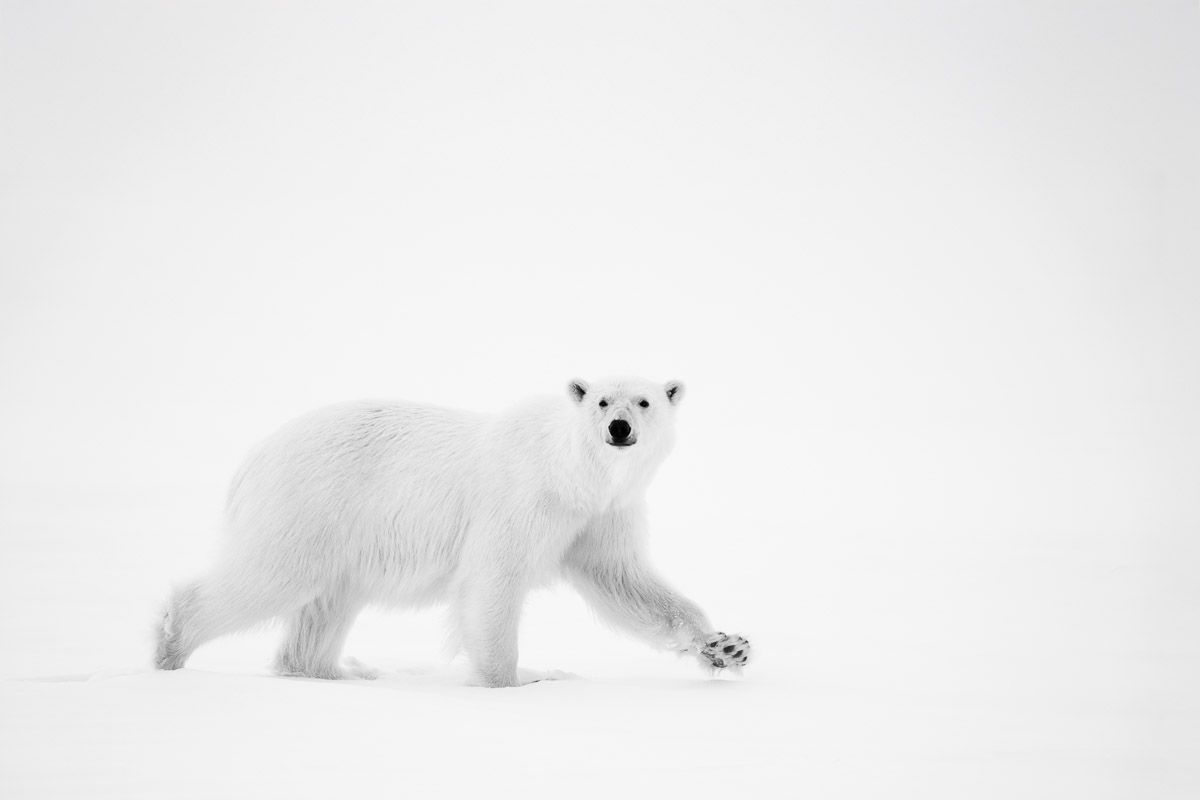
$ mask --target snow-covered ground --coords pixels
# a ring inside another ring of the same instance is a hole
[[[914,546],[873,536],[783,550],[783,564],[758,547],[724,559],[712,552],[729,546],[718,537],[664,543],[660,560],[698,548],[702,557],[682,564],[689,592],[705,601],[721,625],[753,636],[760,657],[743,679],[711,678],[673,656],[652,653],[601,628],[567,589],[543,592],[531,603],[522,637],[522,661],[527,668],[576,676],[500,692],[467,686],[462,664],[441,661],[438,613],[365,614],[347,652],[385,671],[380,680],[337,683],[271,677],[265,669],[274,642],[271,630],[229,639],[200,650],[189,668],[172,674],[148,670],[150,620],[170,576],[202,561],[203,542],[163,531],[184,512],[178,502],[128,496],[101,499],[64,495],[4,498],[5,545],[0,598],[0,639],[5,643],[0,698],[0,769],[6,797],[316,797],[334,793],[418,792],[434,796],[578,797],[753,793],[758,796],[1185,798],[1200,786],[1197,644],[1183,639],[1195,582],[1182,565],[1133,556],[1105,558],[1058,548],[925,541]],[[759,546],[789,531],[756,532]]]

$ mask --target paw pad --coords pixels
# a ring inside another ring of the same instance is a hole
[[[706,637],[704,643],[700,648],[699,653],[702,659],[714,668],[719,669],[731,668],[739,669],[745,666],[748,661],[750,652],[750,644],[747,639],[739,635],[727,635],[722,632],[717,632]]]

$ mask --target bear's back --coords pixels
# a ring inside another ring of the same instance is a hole
[[[288,423],[255,447],[230,485],[225,521],[234,549],[266,551],[287,547],[323,558],[360,557],[368,550],[384,550],[398,556],[397,548],[407,544],[415,545],[455,535],[465,512],[466,490],[473,482],[480,433],[487,419],[484,415],[401,401],[356,401],[315,410]]]

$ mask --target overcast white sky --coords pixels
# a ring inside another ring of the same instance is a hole
[[[1142,437],[1165,455],[1197,432],[1200,271],[1197,241],[1200,62],[1195,3],[706,4],[346,4],[4,2],[1,15],[0,368],[5,483],[177,482],[227,467],[250,436],[313,404],[362,395],[402,396],[493,409],[529,392],[558,391],[565,377],[626,370],[696,382],[692,400],[757,441],[771,431],[790,450],[813,450],[802,431],[869,428],[935,438],[951,427],[1008,441],[1031,430],[1046,448],[1065,438],[1085,447],[1099,435]]]

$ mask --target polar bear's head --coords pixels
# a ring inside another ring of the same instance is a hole
[[[590,383],[579,378],[568,382],[568,395],[575,405],[587,439],[604,450],[616,454],[625,453],[623,457],[644,456],[664,457],[674,441],[674,413],[685,392],[681,381],[669,381],[663,384],[635,378],[614,378]]]

